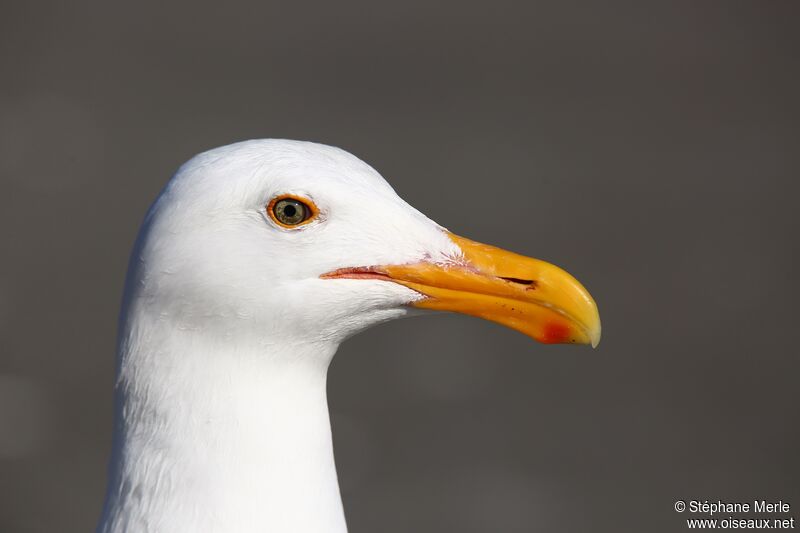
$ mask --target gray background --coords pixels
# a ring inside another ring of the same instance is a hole
[[[378,327],[343,344],[330,372],[329,391],[339,472],[350,532],[553,532],[684,531],[683,518],[672,510],[674,499],[784,498],[800,520],[800,394],[798,388],[798,185],[800,125],[797,3],[788,2],[464,3],[238,3],[216,1],[175,6],[161,3],[3,2],[0,26],[0,236],[0,532],[91,531],[101,508],[111,431],[115,324],[129,249],[146,208],[177,166],[198,151],[250,137],[285,137],[319,141],[349,149],[375,166],[409,202],[456,233],[553,261],[582,279],[599,303],[605,333],[599,349],[542,345],[494,324],[456,315],[411,319]]]

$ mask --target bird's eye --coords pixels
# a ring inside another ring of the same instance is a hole
[[[268,214],[275,222],[284,227],[293,227],[298,226],[310,221],[317,214],[317,210],[313,203],[308,200],[285,195],[276,198],[271,201],[267,208]]]
[[[303,203],[293,199],[284,199],[277,201],[272,211],[278,221],[286,225],[293,226],[303,222],[306,218],[307,209]]]

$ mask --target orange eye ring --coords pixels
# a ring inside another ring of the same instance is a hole
[[[271,220],[279,226],[286,229],[295,229],[311,222],[319,215],[319,208],[309,199],[301,196],[290,194],[282,194],[271,199],[266,208],[267,213]]]

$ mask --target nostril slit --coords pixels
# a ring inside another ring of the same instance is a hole
[[[529,286],[530,289],[535,289],[538,283],[534,280],[525,279],[510,277],[501,277],[501,279],[514,283]]]

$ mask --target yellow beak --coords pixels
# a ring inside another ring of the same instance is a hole
[[[588,291],[570,274],[554,265],[450,234],[451,238],[463,252],[463,261],[453,264],[437,264],[426,262],[339,270],[322,276],[326,278],[361,278],[386,279],[410,288],[428,297],[411,304],[420,308],[458,312],[496,322],[521,332],[543,343],[569,343],[598,345],[601,335],[601,326],[597,306]]]

